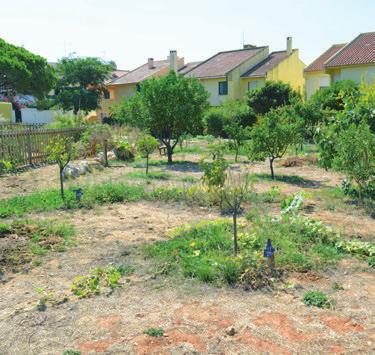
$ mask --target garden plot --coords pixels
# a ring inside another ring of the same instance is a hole
[[[191,209],[179,203],[167,206],[163,203],[138,202],[125,205],[102,206],[90,211],[58,212],[54,217],[58,220],[70,220],[76,228],[76,247],[69,248],[63,253],[52,252],[45,256],[41,265],[24,274],[14,274],[8,282],[1,285],[0,310],[0,343],[4,354],[36,353],[41,354],[60,354],[69,349],[89,353],[222,353],[290,353],[303,352],[308,348],[311,353],[372,352],[374,348],[373,328],[374,288],[375,277],[364,264],[354,259],[344,259],[337,267],[323,273],[292,273],[280,288],[271,293],[266,291],[246,292],[239,288],[217,287],[190,279],[171,277],[159,273],[142,251],[144,246],[158,240],[165,240],[168,231],[183,224],[218,218],[217,214],[206,209]],[[73,295],[70,289],[75,276],[88,274],[95,267],[121,264],[133,267],[134,271],[121,280],[122,286],[105,293],[81,299]],[[319,289],[337,301],[332,309],[306,307],[301,300],[306,291]],[[156,338],[143,333],[150,328],[162,328],[164,336]],[[46,311],[37,311],[37,304],[47,294]]]

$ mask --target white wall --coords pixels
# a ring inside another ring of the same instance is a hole
[[[48,110],[46,110],[40,111],[34,108],[23,108],[25,109],[21,109],[22,117],[22,123],[42,123],[40,124],[48,123],[52,122],[54,118],[56,111]],[[12,111],[12,122],[15,122],[15,113],[16,112]]]

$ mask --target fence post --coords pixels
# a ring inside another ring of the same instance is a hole
[[[32,165],[32,156],[31,139],[31,129],[30,127],[27,133],[26,139],[27,145],[27,152],[29,165]]]
[[[108,167],[108,158],[107,153],[108,147],[108,143],[107,139],[104,139],[104,166],[107,167]]]

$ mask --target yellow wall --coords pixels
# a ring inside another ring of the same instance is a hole
[[[317,71],[313,72],[309,72],[305,73],[305,92],[306,98],[310,98],[313,94],[323,86],[329,85],[331,81],[330,76],[331,75],[327,74],[323,71]]]
[[[306,97],[308,98],[318,90],[320,89],[322,80],[325,78],[328,83],[340,81],[345,80],[351,80],[355,81],[360,84],[364,80],[370,84],[375,81],[375,65],[355,65],[357,66],[352,66],[333,68],[328,69],[326,72],[320,71],[313,72],[309,73],[305,73],[305,87]]]
[[[7,102],[0,102],[0,122],[2,117],[4,119],[7,121],[11,121],[12,117],[12,104]]]
[[[287,83],[291,85],[293,89],[298,91],[302,94],[304,89],[305,83],[303,72],[305,65],[299,58],[298,50],[294,50],[292,54],[279,63],[276,67],[269,71],[265,77],[251,78],[241,78],[241,97],[243,97],[246,93],[248,91],[249,83],[256,83],[256,87],[260,87],[264,86],[266,80],[281,81]]]
[[[330,69],[327,70],[327,73],[331,74],[333,82],[337,81],[346,80],[353,80],[360,84],[363,79],[370,84],[375,81],[375,64],[370,65],[360,65],[343,67]]]
[[[241,80],[242,96],[246,95],[247,92],[249,87],[249,83],[253,83],[256,88],[259,88],[264,86],[265,82],[265,77],[260,77],[256,78],[242,78]]]
[[[221,105],[224,101],[228,100],[230,96],[229,94],[231,89],[229,83],[228,84],[228,95],[219,95],[218,90],[218,83],[222,81],[226,81],[225,77],[221,78],[203,79],[199,80],[201,84],[202,84],[209,94],[209,98],[208,100],[211,106],[217,106]]]
[[[109,108],[113,105],[120,102],[124,99],[131,96],[136,90],[136,84],[126,84],[122,85],[116,85],[108,86],[107,89],[110,95],[110,99],[104,99],[103,97],[100,103],[101,108],[97,110],[98,117],[100,118],[104,117],[109,116]]]
[[[303,74],[303,72],[305,65],[299,58],[299,50],[294,50],[291,55],[290,55],[282,61],[274,68],[267,73],[267,80],[281,81],[287,83],[289,83],[294,90],[298,91],[302,94],[304,89],[305,81]]]
[[[243,93],[241,77],[242,74],[262,60],[266,58],[269,52],[268,46],[261,51],[257,54],[240,65],[228,73],[227,78],[203,78],[199,79],[205,88],[210,94],[209,100],[210,106],[216,106],[220,105],[227,100],[240,99],[243,97]],[[218,84],[221,81],[225,81],[226,79],[228,82],[228,95],[219,95]]]

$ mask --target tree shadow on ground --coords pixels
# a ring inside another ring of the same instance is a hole
[[[166,167],[167,171],[168,170],[183,172],[201,172],[202,170],[199,164],[200,163],[188,161],[176,161],[171,164],[167,164]]]
[[[263,173],[259,173],[261,174],[255,174],[255,177],[260,180],[275,181],[283,182],[288,184],[306,188],[319,188],[323,186],[320,182],[314,180],[306,179],[302,177],[295,175],[280,175],[276,174],[273,180],[270,174]]]
[[[168,161],[156,160],[154,161],[150,161],[149,164],[150,167],[165,167],[166,170],[176,171],[183,172],[201,172],[202,170],[198,163],[184,160],[175,160],[172,164],[168,164]],[[137,168],[144,168],[146,167],[146,163],[140,162],[135,162],[137,163],[132,163],[132,167]]]

